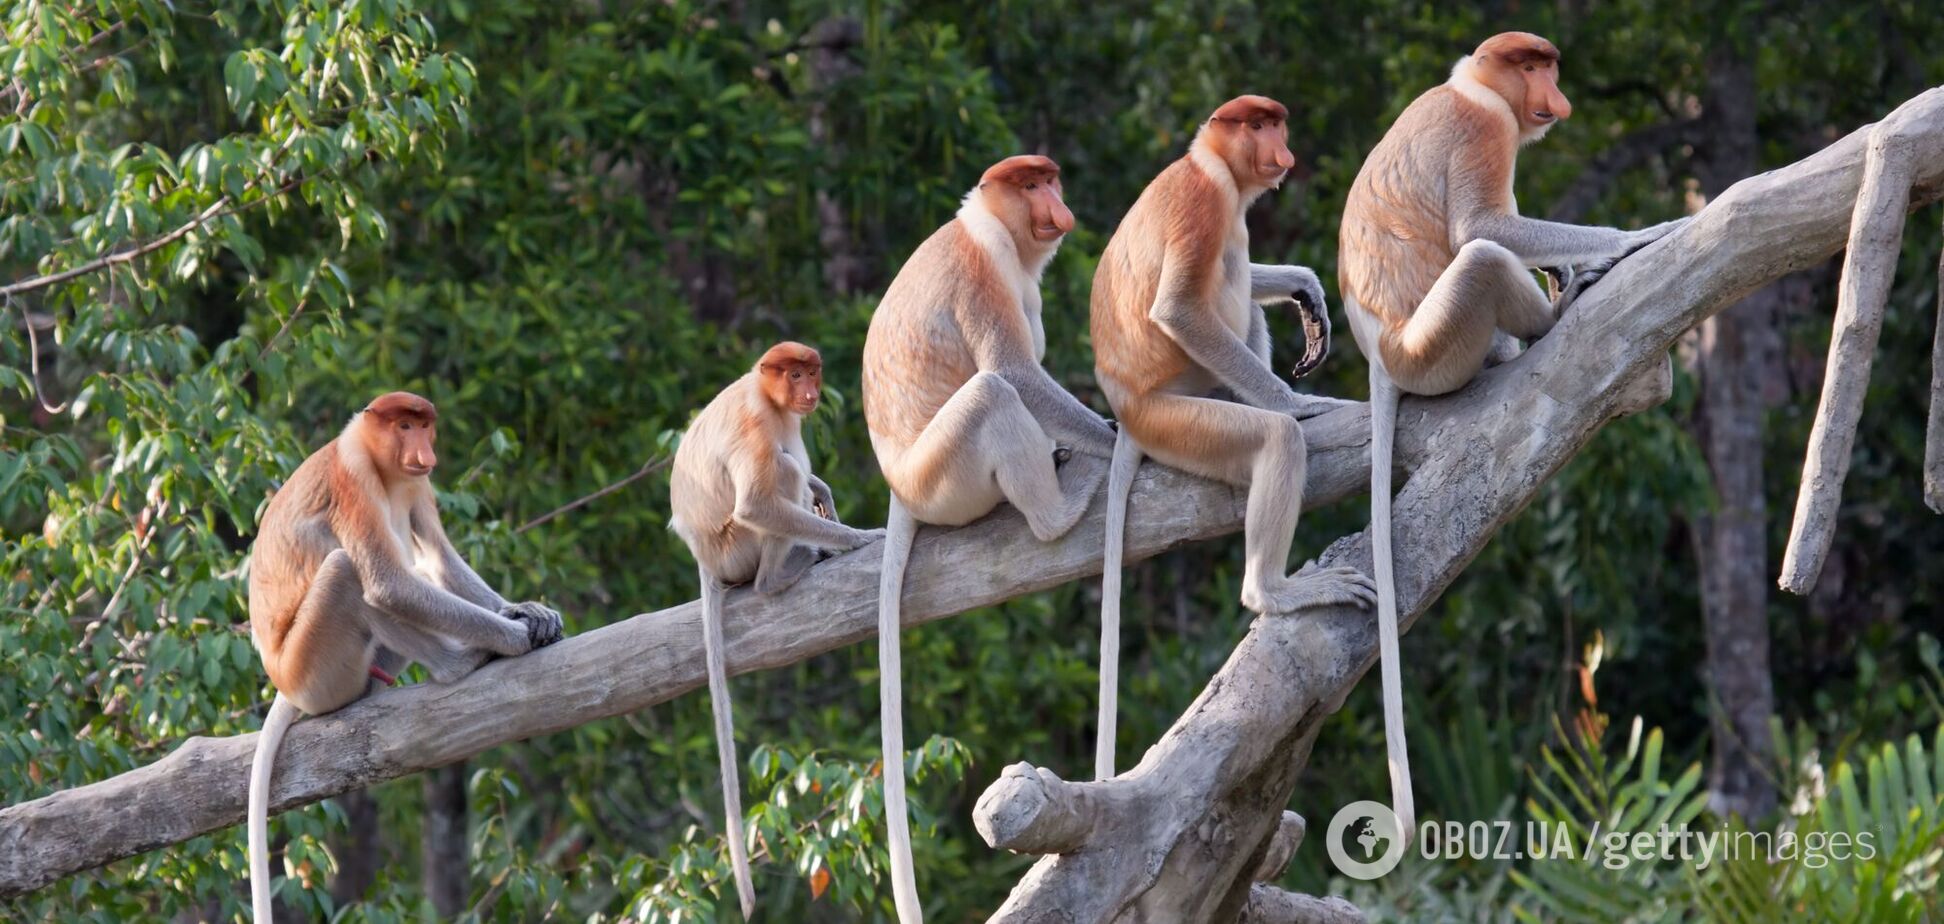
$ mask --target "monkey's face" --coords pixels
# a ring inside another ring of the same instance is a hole
[[[1255,179],[1271,187],[1278,187],[1295,163],[1294,157],[1287,144],[1287,124],[1283,119],[1265,116],[1251,120],[1243,126],[1249,142],[1247,146],[1253,155],[1251,159],[1255,174]]]
[[[1074,216],[1064,204],[1062,186],[1057,176],[1027,176],[1009,184],[1005,198],[1012,200],[1010,207],[1005,208],[1007,223],[1017,229],[1023,226],[1034,241],[1045,243],[1058,241],[1075,226]]]
[[[1523,134],[1542,133],[1555,122],[1569,118],[1572,110],[1570,103],[1557,86],[1558,64],[1552,61],[1527,61],[1518,66],[1523,105],[1519,105],[1517,111]]]
[[[1505,33],[1487,41],[1478,51],[1476,61],[1484,81],[1498,91],[1514,111],[1523,141],[1532,141],[1543,135],[1554,123],[1571,117],[1572,105],[1558,88],[1558,51],[1548,40],[1526,33]]]
[[[765,390],[774,406],[800,416],[806,416],[815,410],[820,400],[821,382],[821,363],[790,362],[764,366]]]
[[[1274,188],[1279,186],[1296,161],[1287,143],[1287,123],[1281,106],[1266,98],[1242,97],[1222,107],[1210,120],[1215,142],[1238,185],[1246,189]]]
[[[1064,204],[1061,184],[1057,176],[1037,183],[1028,183],[1021,191],[1029,199],[1034,239],[1042,241],[1058,240],[1075,227],[1074,215]]]
[[[436,424],[425,420],[406,417],[387,422],[387,434],[394,446],[394,469],[408,477],[421,478],[429,476],[436,466],[437,460],[434,445],[436,437]]]

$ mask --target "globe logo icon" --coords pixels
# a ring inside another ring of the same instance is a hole
[[[1389,873],[1401,862],[1405,851],[1405,840],[1396,815],[1383,803],[1365,800],[1348,804],[1335,813],[1326,831],[1326,848],[1332,862],[1344,875],[1361,880],[1373,880]]]

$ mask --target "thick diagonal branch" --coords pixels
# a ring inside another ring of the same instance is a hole
[[[1441,399],[1404,401],[1398,421],[1433,450],[1399,493],[1393,514],[1399,608],[1408,626],[1605,422],[1666,395],[1666,351],[1682,333],[1759,286],[1825,259],[1843,245],[1863,173],[1865,128],[1800,163],[1737,183],[1678,232],[1625,261],[1585,295],[1551,333],[1515,362],[1488,371],[1467,389]],[[1231,921],[1253,906],[1254,877],[1323,723],[1376,659],[1376,626],[1367,611],[1341,607],[1259,620],[1198,699],[1133,770],[1104,782],[1066,783],[1025,765],[1010,768],[974,810],[981,830],[1035,833],[1041,817],[1059,820],[1040,837],[1019,837],[1016,850],[1058,849],[1032,866],[992,922]],[[1944,195],[1944,87],[1918,96],[1887,119],[1910,146],[1910,208]],[[1365,535],[1333,543],[1320,563],[1370,568]]]

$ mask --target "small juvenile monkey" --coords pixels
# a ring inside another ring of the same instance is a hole
[[[752,581],[758,594],[773,595],[791,587],[819,558],[819,549],[846,551],[882,537],[883,530],[861,531],[838,523],[831,491],[811,470],[801,433],[802,419],[820,403],[821,355],[803,343],[783,342],[769,348],[752,370],[727,387],[699,413],[679,444],[671,476],[672,526],[696,557],[700,574],[706,664],[723,787],[728,842],[742,912],[746,920],[754,914],[755,899],[743,829],[739,779],[723,641],[723,604],[727,585]]]
[[[1258,614],[1288,613],[1311,606],[1341,603],[1368,605],[1374,591],[1362,572],[1345,567],[1284,571],[1300,511],[1306,471],[1306,446],[1299,421],[1348,403],[1298,394],[1276,377],[1270,366],[1270,337],[1261,301],[1297,299],[1308,318],[1327,319],[1322,285],[1308,267],[1250,264],[1245,212],[1260,195],[1278,186],[1295,161],[1287,145],[1286,107],[1268,97],[1244,95],[1222,105],[1200,128],[1187,154],[1165,169],[1133,205],[1103,252],[1093,283],[1091,323],[1098,380],[1120,424],[1109,477],[1106,548],[1103,566],[1102,654],[1096,778],[1113,776],[1121,562],[1129,491],[1143,455],[1189,472],[1248,488],[1241,603]],[[1305,325],[1327,337],[1327,322]],[[1320,343],[1307,350],[1320,360]],[[1307,355],[1300,372],[1315,364]]]
[[[456,681],[493,656],[517,656],[562,638],[560,614],[538,603],[509,603],[490,588],[459,556],[442,529],[429,476],[435,465],[436,410],[429,400],[403,391],[379,396],[355,416],[338,437],[308,457],[269,502],[250,558],[249,607],[254,644],[277,691],[258,740],[249,785],[247,817],[253,912],[258,924],[272,920],[267,854],[267,813],[273,761],[282,738],[299,710],[312,716],[333,712],[363,695],[372,679],[388,684],[408,662],[423,663],[438,684]]]
[[[1383,696],[1394,807],[1407,839],[1415,832],[1415,821],[1402,712],[1390,512],[1393,439],[1399,392],[1434,396],[1456,390],[1476,376],[1488,358],[1507,359],[1518,347],[1512,339],[1544,335],[1570,302],[1617,260],[1673,231],[1685,218],[1636,231],[1562,224],[1519,216],[1512,192],[1517,151],[1572,114],[1570,104],[1557,87],[1559,51],[1551,42],[1530,33],[1508,32],[1493,36],[1456,64],[1447,83],[1425,92],[1404,111],[1365,161],[1348,196],[1340,233],[1339,282],[1353,334],[1370,365],[1372,443],[1371,488],[1373,555],[1376,574]],[[1557,304],[1541,291],[1530,269],[1543,268],[1563,284]]]
[[[1041,365],[1046,349],[1039,282],[1043,270],[1074,221],[1063,201],[1058,164],[1044,156],[1009,157],[988,169],[955,216],[917,248],[892,282],[873,317],[864,348],[863,401],[872,444],[892,493],[881,581],[879,626],[884,792],[895,903],[903,924],[923,921],[912,870],[904,787],[899,635],[902,580],[918,522],[957,527],[983,516],[1004,500],[1020,510],[1037,539],[1050,542],[1067,533],[1083,514],[1104,474],[1104,465],[1060,464],[1075,452],[1103,460],[1111,456],[1114,434],[1108,423],[1059,386]]]

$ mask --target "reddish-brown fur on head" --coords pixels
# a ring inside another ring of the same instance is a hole
[[[1506,32],[1489,38],[1477,48],[1472,59],[1478,80],[1498,92],[1512,108],[1518,120],[1522,134],[1535,137],[1556,122],[1571,117],[1572,106],[1557,86],[1560,54],[1556,46],[1538,35],[1522,32]]]
[[[437,410],[430,400],[407,392],[392,392],[374,400],[357,415],[356,430],[367,453],[381,478],[388,482],[400,478],[421,478],[429,475],[437,464],[435,449]]]
[[[820,398],[822,361],[819,353],[809,346],[794,342],[781,342],[771,347],[758,362],[756,369],[759,375],[762,392],[774,408],[805,416],[815,410]]]
[[[1196,141],[1206,145],[1228,165],[1236,183],[1241,189],[1262,189],[1278,186],[1296,161],[1287,144],[1287,108],[1276,100],[1256,95],[1242,95],[1225,103],[1212,114]]]
[[[988,209],[1017,236],[1028,236],[1034,241],[1047,244],[1058,240],[1074,228],[1074,216],[1064,204],[1059,165],[1050,158],[1039,155],[1020,155],[1007,158],[988,168],[982,176],[979,185]]]

